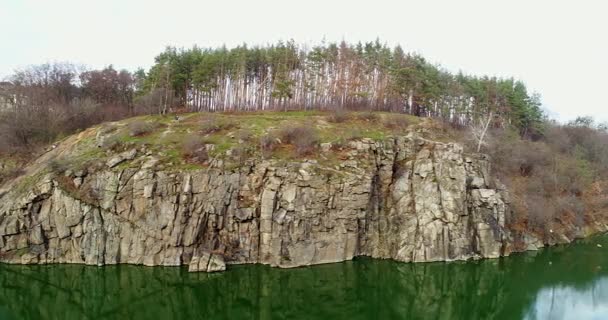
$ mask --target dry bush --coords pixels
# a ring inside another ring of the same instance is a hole
[[[170,106],[174,105],[174,91],[172,90],[165,91],[165,89],[161,88],[156,88],[142,95],[136,97],[134,103],[133,107],[136,114],[166,114]]]
[[[501,176],[501,180],[507,184],[513,190],[514,186],[511,181],[516,180],[520,177],[525,177],[524,184],[520,196],[526,199],[526,209],[529,219],[529,226],[535,230],[541,230],[543,225],[555,217],[556,213],[555,205],[558,198],[565,193],[567,195],[573,194],[579,196],[588,183],[584,178],[585,174],[580,174],[580,164],[567,157],[556,157],[556,153],[548,147],[545,143],[522,140],[513,135],[503,134],[502,136],[496,135],[490,148],[493,164],[493,170],[498,171]]]
[[[546,235],[551,227],[551,223],[554,219],[556,214],[556,209],[553,201],[544,197],[535,195],[528,195],[526,199],[528,218],[529,227],[534,230],[542,234],[542,235]]]
[[[11,180],[25,173],[25,171],[21,168],[15,167],[13,168],[0,170],[0,185],[5,182],[9,180]]]
[[[209,134],[229,129],[235,127],[235,123],[227,119],[224,119],[215,115],[210,115],[201,121],[201,130],[202,134]]]
[[[560,153],[569,153],[572,149],[573,145],[570,137],[567,131],[562,128],[563,127],[557,126],[550,126],[545,133],[545,141],[549,142],[556,151]]]
[[[133,137],[140,136],[142,136],[151,132],[155,127],[152,123],[142,120],[136,120],[128,124],[128,127],[129,135]]]
[[[263,135],[260,139],[260,149],[264,157],[269,155],[276,149],[277,145],[277,138],[269,134],[265,134],[267,135]]]
[[[346,133],[344,138],[347,140],[355,140],[360,139],[364,137],[364,134],[362,130],[358,128],[353,128]]]
[[[539,179],[529,178],[525,180],[525,190],[526,194],[531,195],[535,195],[544,196],[548,194],[545,192],[545,188],[543,184],[543,180]]]
[[[115,151],[113,152],[119,151],[123,149],[123,143],[118,135],[112,135],[107,137],[103,140],[102,147],[103,149],[108,150]]]
[[[100,132],[102,135],[106,135],[112,133],[116,131],[118,127],[115,125],[106,123],[101,125]]]
[[[231,156],[237,163],[242,164],[248,159],[251,153],[251,151],[249,147],[245,145],[239,145],[231,149]]]
[[[409,122],[407,118],[401,116],[395,115],[397,116],[390,116],[383,120],[383,124],[387,129],[398,131],[407,129],[410,123]]]
[[[527,216],[527,228],[538,233],[547,239],[550,235],[549,230],[556,222],[567,228],[559,232],[574,232],[570,226],[584,226],[585,218],[585,206],[581,198],[583,191],[588,189],[595,178],[596,164],[585,159],[580,151],[572,153],[577,147],[569,146],[563,141],[573,141],[561,130],[549,130],[549,135],[554,139],[562,139],[554,142],[521,140],[517,134],[506,131],[493,133],[490,148],[493,170],[498,171],[502,181],[508,185],[510,190],[514,190],[517,197],[523,200],[524,205],[520,207],[514,206],[515,214],[519,216]],[[515,183],[517,180],[524,183]]]
[[[331,149],[335,151],[340,151],[344,150],[348,146],[347,142],[343,139],[338,139],[340,140],[334,141],[332,142]]]
[[[546,131],[543,141],[552,147],[556,152],[567,155],[580,161],[586,161],[588,166],[594,170],[594,174],[604,174],[608,169],[608,132],[587,126],[571,124],[564,126],[550,125]],[[584,166],[587,164],[579,163]]]
[[[209,157],[205,144],[199,136],[193,134],[186,137],[182,144],[182,155],[191,162],[198,163],[203,163],[207,161]]]
[[[563,191],[577,196],[581,196],[584,190],[587,189],[596,177],[596,171],[591,163],[583,159],[578,159],[570,157],[561,157],[556,159],[554,166],[554,174],[556,178],[558,188],[558,191]]]
[[[366,121],[374,123],[378,121],[379,120],[379,116],[375,113],[370,111],[371,112],[365,112],[357,114],[357,119],[359,120]]]
[[[319,140],[317,132],[315,129],[309,126],[286,126],[281,129],[279,133],[279,137],[283,143],[287,143],[294,146],[298,155],[304,155],[312,153],[317,146]]]
[[[65,159],[60,158],[56,158],[51,160],[50,159],[49,165],[48,165],[51,172],[55,174],[62,174],[67,170],[68,170],[70,166],[70,162]]]
[[[538,168],[535,177],[531,180],[538,181],[537,183],[543,191],[545,196],[549,196],[557,194],[561,191],[561,186],[560,188],[559,181],[556,175],[551,172],[550,167],[542,167]]]
[[[327,118],[328,121],[332,123],[342,123],[347,121],[351,118],[351,114],[350,113],[346,111],[341,109],[337,109],[332,112]]]
[[[254,135],[252,131],[247,129],[241,129],[237,131],[235,136],[238,141],[241,141],[248,142],[252,140]]]
[[[569,196],[559,197],[555,200],[555,206],[558,214],[562,217],[572,217],[573,221],[564,221],[567,222],[571,222],[578,226],[582,226],[584,222],[585,212],[585,204],[578,198],[572,195]]]
[[[2,124],[0,124],[0,134],[3,138],[4,139],[0,139],[0,155],[5,154],[10,154],[15,152],[17,150],[10,143],[6,138],[5,140],[6,134],[2,127]]]
[[[497,169],[501,173],[507,175],[518,175],[526,177],[534,175],[536,169],[549,166],[553,154],[546,144],[537,142],[522,140],[512,132],[507,132],[503,133],[494,133],[488,149],[494,164],[493,168]]]

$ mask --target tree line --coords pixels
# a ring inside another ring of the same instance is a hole
[[[298,45],[291,41],[252,47],[244,45],[229,49],[225,47],[179,49],[169,46],[155,58],[155,63],[147,70],[117,70],[111,66],[93,71],[72,63],[52,63],[34,66],[15,71],[0,87],[0,152],[28,149],[49,143],[59,137],[100,122],[116,120],[140,114],[166,114],[179,109],[193,111],[319,110],[359,110],[401,112],[424,117],[433,117],[456,126],[475,126],[481,123],[495,127],[516,127],[522,136],[533,137],[541,132],[543,119],[539,97],[529,93],[524,83],[511,79],[454,74],[428,62],[417,54],[407,53],[400,47],[390,48],[378,41],[363,43],[325,43],[311,47]]]
[[[0,82],[0,137],[0,153],[12,153],[31,150],[52,142],[62,136],[104,121],[113,121],[140,114],[153,112],[145,103],[136,97],[139,79],[136,74],[125,70],[116,70],[111,66],[98,70],[88,70],[80,65],[65,63],[50,63],[33,66],[14,72],[6,81]]]
[[[180,49],[169,47],[155,58],[155,63],[145,75],[144,90],[156,93],[162,112],[166,112],[172,102],[184,106],[193,111],[305,110],[325,110],[341,109],[400,112],[426,117],[435,117],[456,125],[465,126],[485,118],[491,114],[499,121],[498,125],[512,124],[521,129],[522,134],[535,134],[543,119],[539,96],[529,93],[524,83],[511,79],[471,76],[460,73],[454,74],[428,62],[417,54],[407,53],[399,46],[391,49],[378,41],[365,43],[349,44],[345,42],[324,44],[308,48],[289,41],[266,46],[249,47],[245,44],[231,49],[225,47]]]

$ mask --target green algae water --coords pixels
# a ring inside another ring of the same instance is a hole
[[[188,273],[185,268],[122,266],[95,267],[74,265],[24,266],[0,265],[0,319],[331,319],[608,319],[608,236],[599,236],[568,245],[515,255],[503,259],[465,262],[411,264],[363,258],[348,262],[287,270],[258,265],[230,266],[227,272],[215,274]]]

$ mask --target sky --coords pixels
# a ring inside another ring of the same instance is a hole
[[[69,61],[96,68],[111,64],[118,68],[133,70],[139,67],[148,68],[156,55],[168,45],[179,47],[213,47],[225,44],[230,47],[243,43],[264,44],[293,39],[298,43],[316,44],[322,41],[371,41],[377,38],[390,45],[401,44],[405,50],[420,53],[430,61],[454,72],[462,71],[468,74],[514,77],[525,82],[530,89],[541,94],[544,107],[552,117],[565,121],[580,115],[589,115],[608,122],[607,103],[603,90],[607,89],[608,61],[608,2],[600,0],[501,0],[436,0],[402,1],[376,0],[369,1],[349,0],[231,0],[197,1],[176,0],[166,1],[142,0],[0,0],[0,78],[6,77],[15,70],[29,65],[57,61]]]

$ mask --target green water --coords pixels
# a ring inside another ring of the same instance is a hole
[[[223,274],[190,274],[183,268],[124,266],[97,267],[70,265],[40,266],[16,266],[0,265],[0,319],[374,319],[608,319],[608,236],[601,236],[572,245],[546,249],[539,252],[521,254],[502,259],[471,262],[410,264],[370,259],[304,268],[281,270],[258,265],[234,266]]]

